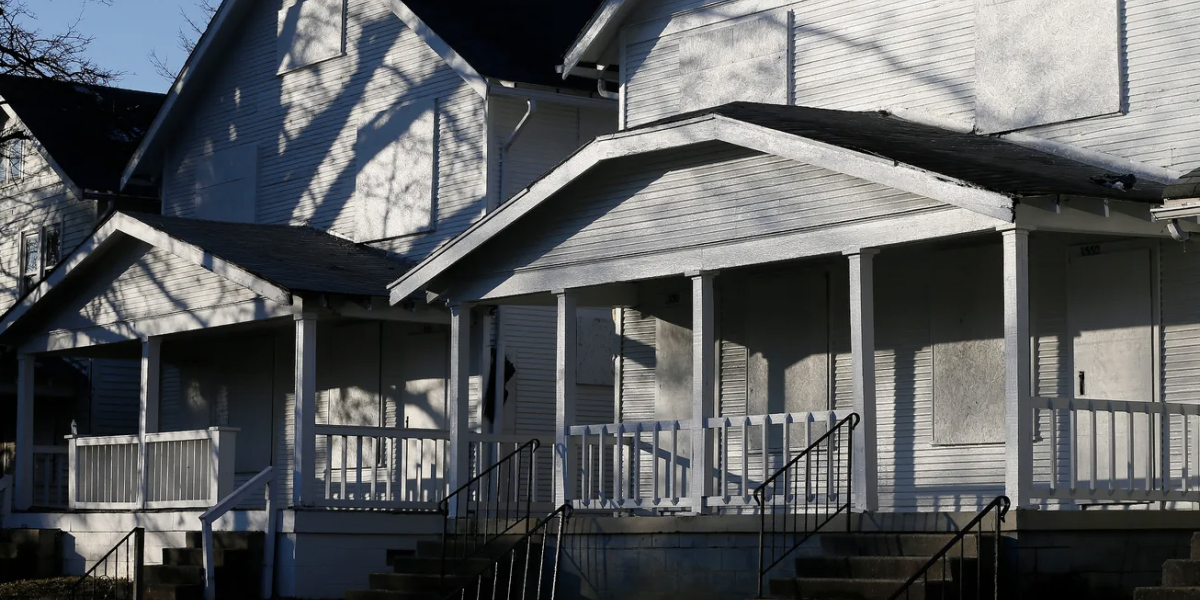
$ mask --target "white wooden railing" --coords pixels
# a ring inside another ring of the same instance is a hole
[[[213,530],[213,524],[224,515],[261,489],[265,495],[266,528],[263,553],[263,570],[261,576],[261,598],[273,598],[273,594],[276,523],[277,518],[273,505],[271,486],[275,478],[273,467],[268,466],[254,477],[214,505],[200,516],[202,535],[204,582],[204,592],[205,600],[216,600],[215,564]]]
[[[553,450],[555,441],[553,435],[537,436],[514,434],[492,434],[470,433],[467,438],[470,445],[471,469],[472,476],[482,473],[501,459],[510,454],[532,439],[538,439],[542,444],[532,454],[532,472],[527,459],[523,459],[516,469],[510,469],[501,475],[509,481],[501,486],[498,479],[493,481],[488,493],[490,501],[499,506],[507,502],[525,502],[527,498],[503,497],[505,493],[514,494],[519,490],[528,490],[532,495],[533,510],[547,513],[554,509],[553,466]],[[527,488],[522,484],[526,481],[530,484]]]
[[[69,467],[68,446],[34,446],[34,488],[33,505],[38,507],[59,508],[65,508],[69,506],[68,500],[69,488],[68,484],[70,471]]]
[[[575,445],[579,464],[575,498],[570,500],[576,508],[613,508],[617,509],[691,507],[694,499],[687,497],[687,480],[690,463],[690,420],[665,420],[592,425],[568,426],[568,443]]]
[[[325,457],[321,470],[323,496],[315,501],[318,506],[369,509],[434,509],[447,492],[446,461],[450,433],[444,430],[373,427],[318,424],[314,429],[318,442],[318,458]]]
[[[216,427],[204,430],[146,434],[143,456],[138,435],[94,437],[69,436],[70,484],[69,502],[71,509],[129,509],[206,508],[214,505],[233,489],[237,429]]]
[[[1034,397],[1031,402],[1035,418],[1033,468],[1035,498],[1081,501],[1200,501],[1200,405],[1154,402]]]
[[[707,500],[709,506],[746,506],[754,504],[753,493],[756,487],[790,461],[793,456],[807,448],[843,418],[849,415],[849,411],[822,411],[714,418],[708,420],[706,428],[714,431],[714,442],[716,449],[714,495]],[[823,475],[836,480],[838,474],[835,470],[825,469]],[[798,482],[799,489],[810,482]],[[827,481],[824,489],[834,489]]]

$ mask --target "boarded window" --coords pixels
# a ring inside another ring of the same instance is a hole
[[[736,101],[749,101],[776,104],[787,104],[788,21],[787,12],[776,12],[768,15],[725,27],[693,33],[683,38],[679,44],[681,85],[680,111],[696,110]]]
[[[976,25],[977,128],[985,134],[1120,112],[1121,107],[1120,24],[1120,0],[979,0]]]
[[[367,117],[360,123],[355,151],[358,170],[356,180],[357,223],[355,240],[363,242],[392,238],[427,231],[433,228],[437,112],[437,101],[430,99],[408,104]]]
[[[344,0],[294,0],[285,2],[278,14],[278,28],[277,49],[278,73],[282,74],[314,64],[321,61],[344,55]]]
[[[209,220],[231,222],[254,223],[256,215],[257,160],[257,147],[253,144],[245,144],[218,151],[203,157],[199,160],[196,169],[195,218]]]
[[[933,440],[935,444],[970,444],[1003,442],[1005,400],[1004,377],[1004,328],[1002,258],[999,245],[949,250],[936,254],[931,301],[931,324],[933,343]]]
[[[614,321],[609,311],[593,309],[580,309],[577,321],[577,359],[576,380],[577,384],[611,386],[614,380],[613,360],[617,350],[617,341]]]

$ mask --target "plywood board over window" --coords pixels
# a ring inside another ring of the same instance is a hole
[[[437,102],[431,98],[407,104],[366,117],[360,122],[355,150],[357,169],[355,197],[357,206],[356,241],[367,242],[398,237],[431,230],[434,222],[434,205],[436,173],[437,125]]]
[[[255,144],[243,144],[211,153],[198,160],[196,171],[195,218],[229,222],[254,223],[256,218],[257,165],[257,148]]]
[[[1000,245],[953,249],[937,253],[930,297],[931,329],[933,340],[933,443],[946,445],[996,443],[1004,441],[1004,326],[1002,258]]]
[[[345,53],[345,0],[286,0],[278,15],[277,48],[278,74],[282,74],[309,66],[322,61],[341,56]]]
[[[716,29],[706,29],[685,36],[679,44],[681,87],[680,111],[697,110],[736,101],[749,101],[776,104],[787,104],[789,37],[788,12],[782,11]]]
[[[1121,0],[978,0],[976,24],[977,128],[984,133],[992,133],[1115,113],[1121,111],[1120,18]]]

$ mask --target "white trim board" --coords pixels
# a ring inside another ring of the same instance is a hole
[[[439,274],[604,161],[718,141],[809,164],[929,198],[995,219],[996,224],[1014,222],[1013,200],[1007,196],[979,188],[965,182],[885,159],[718,115],[703,115],[678,122],[602,136],[581,148],[557,167],[450,242],[432,254],[390,286],[392,303],[398,303],[425,286]]]
[[[277,304],[288,306],[294,302],[291,292],[205,250],[171,236],[123,213],[116,213],[94,233],[75,249],[58,267],[6,313],[0,321],[0,335],[6,332],[43,298],[64,281],[74,276],[80,268],[92,262],[100,251],[116,243],[123,237],[133,238],[162,249],[189,263],[207,270],[242,286]]]
[[[488,84],[482,75],[427,25],[401,0],[389,0],[389,6],[393,13],[456,72],[460,75],[469,86],[482,98],[486,99],[487,95]]]

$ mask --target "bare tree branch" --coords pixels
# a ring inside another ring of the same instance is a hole
[[[36,21],[36,16],[27,6],[23,0],[0,0],[0,73],[94,84],[104,84],[120,77],[122,73],[101,67],[86,56],[87,48],[93,38],[78,31],[78,19],[68,24],[65,30],[55,33],[45,33],[39,29],[28,26],[28,22]],[[107,4],[112,0],[95,0]]]
[[[185,23],[177,31],[177,48],[182,51],[185,57],[193,52],[199,39],[206,30],[219,6],[212,0],[196,0],[195,5],[199,12],[196,17],[180,7],[180,13]],[[178,68],[171,67],[169,57],[165,53],[160,56],[156,50],[152,50],[149,56],[157,74],[168,81],[174,81],[178,74]]]

